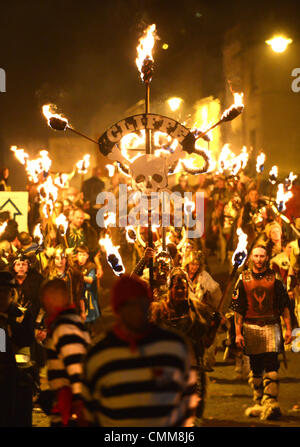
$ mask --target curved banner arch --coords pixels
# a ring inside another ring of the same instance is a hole
[[[99,149],[102,155],[107,156],[112,152],[114,146],[119,143],[122,138],[127,134],[146,129],[163,132],[178,140],[181,145],[183,150],[190,154],[196,152],[195,143],[198,138],[187,128],[180,123],[168,117],[156,114],[139,114],[123,119],[109,128],[98,140]]]

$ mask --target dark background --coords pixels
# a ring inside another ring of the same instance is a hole
[[[11,169],[11,183],[21,187],[25,181],[24,168],[15,161],[8,147],[14,144],[32,153],[48,146],[48,139],[52,133],[41,114],[41,105],[50,102],[55,103],[77,129],[95,138],[99,137],[106,128],[124,117],[125,110],[143,98],[144,90],[135,64],[136,48],[143,30],[150,24],[155,23],[160,40],[156,43],[154,53],[155,71],[151,89],[151,99],[157,103],[165,101],[170,96],[184,96],[186,104],[192,104],[201,97],[219,94],[226,88],[222,73],[222,45],[225,31],[237,24],[241,25],[250,44],[254,41],[263,41],[276,31],[286,31],[295,41],[299,36],[300,1],[232,1],[164,0],[103,0],[72,1],[30,0],[26,1],[1,1],[0,20],[0,67],[5,69],[7,78],[6,93],[0,93],[0,166],[8,165]],[[168,43],[168,50],[162,50],[162,43]]]

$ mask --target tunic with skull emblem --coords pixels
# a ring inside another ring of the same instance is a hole
[[[268,352],[281,352],[282,348],[282,342],[280,322],[280,317],[283,313],[284,309],[290,307],[288,295],[282,281],[276,279],[275,272],[268,268],[265,272],[259,273],[255,273],[251,270],[247,270],[242,273],[233,294],[233,298],[229,308],[244,317],[243,330],[243,334],[245,342],[245,353],[248,355],[260,354]]]

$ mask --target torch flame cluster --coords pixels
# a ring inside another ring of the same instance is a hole
[[[222,173],[225,171],[229,171],[231,175],[236,175],[242,170],[246,167],[249,157],[246,146],[243,146],[240,154],[236,156],[230,149],[230,144],[225,144],[222,149],[218,159],[218,173]]]
[[[20,163],[24,165],[27,174],[29,179],[32,183],[38,183],[40,180],[41,174],[43,174],[44,178],[47,176],[50,170],[52,162],[49,156],[48,151],[42,149],[39,153],[39,157],[35,159],[30,159],[28,153],[25,152],[23,148],[19,148],[16,146],[11,146],[11,151],[13,152]]]

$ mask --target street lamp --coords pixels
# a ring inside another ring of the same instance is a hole
[[[292,39],[286,38],[282,36],[276,36],[269,40],[266,40],[265,43],[271,46],[272,50],[277,53],[281,53],[285,51],[287,49],[288,45],[292,43]]]
[[[183,101],[183,99],[178,97],[172,97],[167,100],[167,102],[169,106],[172,111],[175,111],[179,109],[181,104]]]

